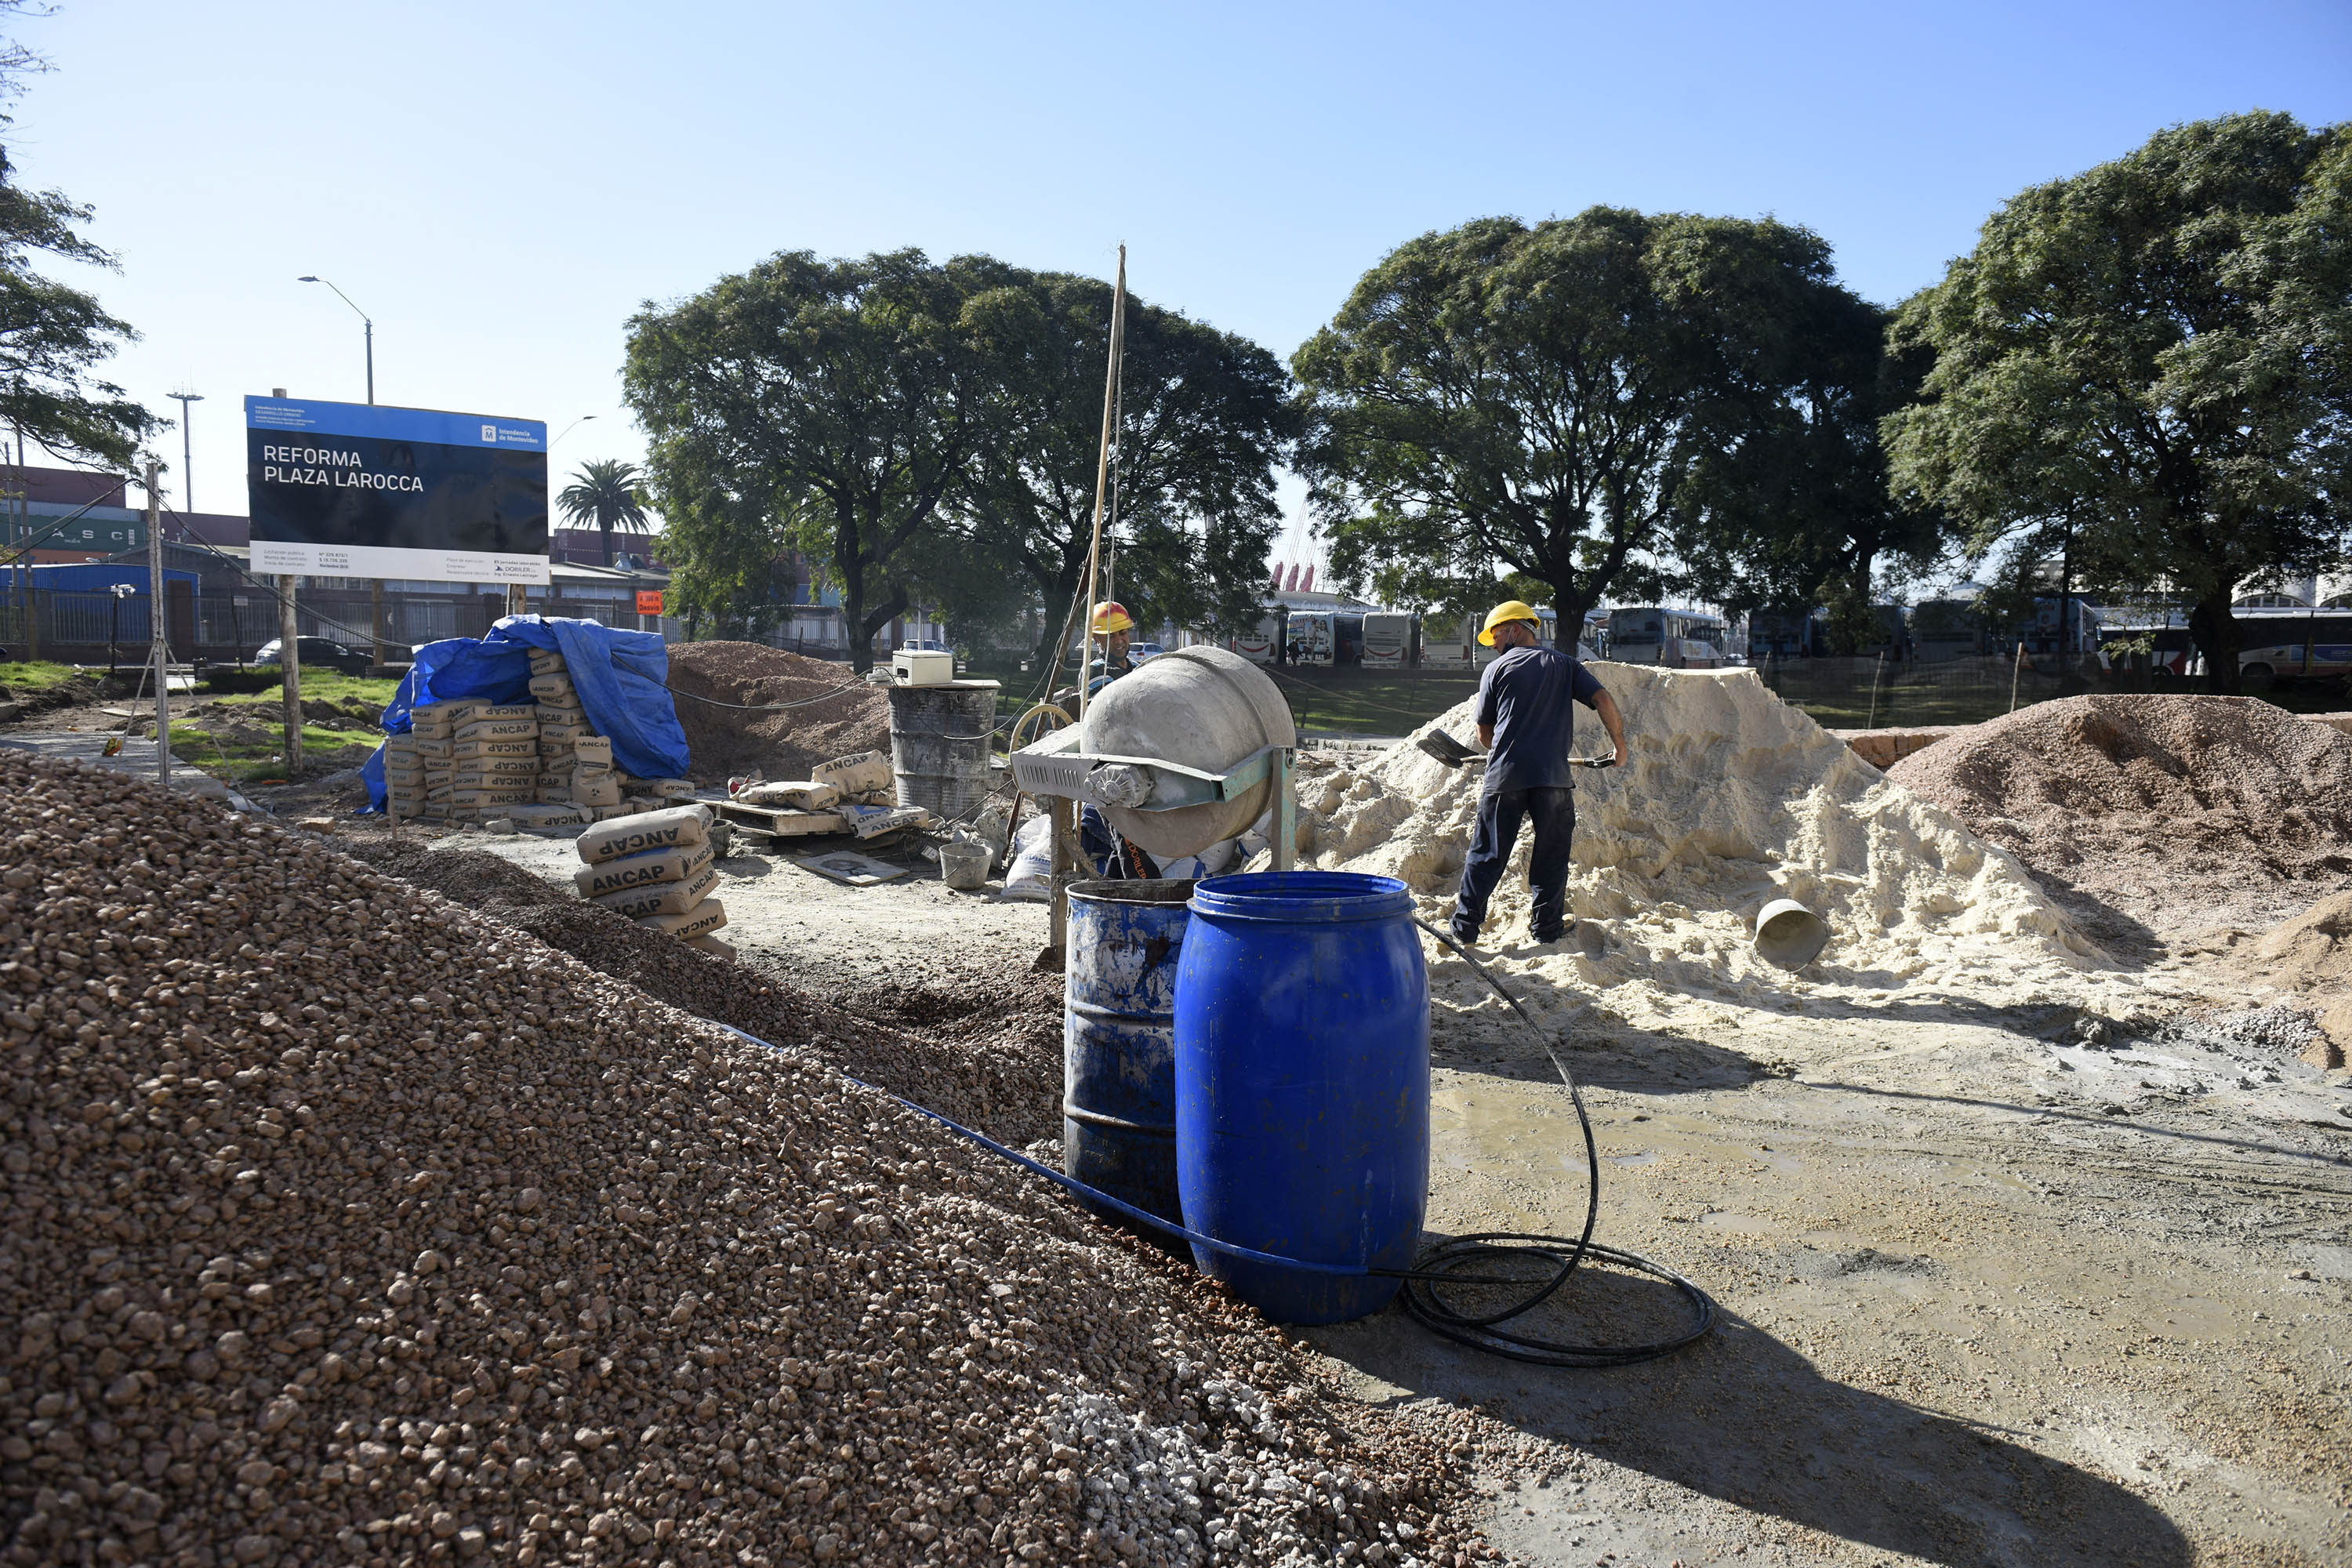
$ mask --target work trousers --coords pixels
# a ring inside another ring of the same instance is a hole
[[[1567,886],[1574,818],[1573,794],[1567,786],[1491,792],[1481,796],[1472,842],[1465,859],[1451,931],[1458,942],[1475,942],[1525,819],[1532,818],[1534,834],[1528,874],[1532,900],[1529,935],[1538,942],[1557,940],[1565,929]]]

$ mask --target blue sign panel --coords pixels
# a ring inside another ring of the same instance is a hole
[[[278,574],[543,584],[549,581],[547,429],[544,422],[472,414],[278,398],[247,397],[252,569]]]

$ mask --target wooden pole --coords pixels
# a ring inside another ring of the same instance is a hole
[[[164,580],[160,534],[160,510],[157,495],[157,464],[151,458],[145,468],[147,545],[151,562],[151,658],[155,676],[157,783],[162,789],[169,790],[169,735],[167,618],[163,605]]]
[[[2017,644],[2012,670],[2012,688],[2010,712],[2013,714],[2018,702],[2020,679],[2025,655],[2025,643],[2021,640]]]
[[[384,584],[383,579],[372,579],[371,584],[371,613],[373,645],[373,665],[377,671],[382,671],[386,665],[386,639],[384,630]]]
[[[302,745],[297,593],[298,577],[281,573],[278,578],[280,637],[280,664],[283,676],[284,755],[290,784],[302,756]]]
[[[1126,252],[1123,244],[1118,248],[1118,260],[1109,334],[1102,424],[1098,451],[1097,482],[1081,613],[1086,618],[1087,634],[1078,674],[1079,720],[1082,723],[1088,702],[1089,671],[1093,648],[1092,613],[1101,562],[1103,529],[1123,342]]]

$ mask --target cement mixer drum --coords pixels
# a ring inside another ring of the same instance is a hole
[[[1267,746],[1296,746],[1297,735],[1288,706],[1272,679],[1249,660],[1220,647],[1193,647],[1161,655],[1109,684],[1091,699],[1083,724],[1082,749],[1092,755],[1157,759],[1211,773],[1225,773]],[[1116,830],[1154,857],[1165,859],[1192,855],[1246,830],[1274,803],[1271,779],[1234,799],[1160,812],[1105,805],[1104,816]]]

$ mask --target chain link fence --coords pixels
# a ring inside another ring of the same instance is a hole
[[[1914,728],[1980,722],[2030,704],[2092,689],[2147,689],[2147,673],[2110,675],[2092,658],[2077,659],[2070,669],[2058,657],[2028,655],[2022,660],[2013,656],[1973,657],[1928,663],[1873,657],[1768,660],[1758,671],[1766,687],[1829,729]]]

